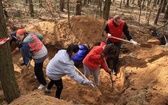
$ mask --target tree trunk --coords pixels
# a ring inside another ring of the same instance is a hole
[[[157,4],[157,0],[154,0],[153,5],[155,8]]]
[[[84,6],[88,6],[89,2],[89,0],[84,0],[84,4],[83,2]]]
[[[31,17],[34,17],[34,9],[32,0],[29,0],[29,9]]]
[[[141,15],[142,9],[142,3],[140,3],[140,8],[139,19],[138,20],[140,24]],[[139,1],[142,2],[142,0]]]
[[[125,0],[123,0],[123,4],[125,5]]]
[[[167,4],[166,10],[164,15],[164,19],[168,19],[168,6]]]
[[[99,0],[99,10],[101,14],[102,11],[102,0]]]
[[[69,4],[69,0],[67,0],[67,6],[68,18],[68,23],[69,29],[71,27],[70,20],[70,15]]]
[[[19,91],[18,87],[14,73],[14,70],[12,61],[11,50],[9,44],[9,42],[6,43],[5,43],[1,46],[0,47],[0,63],[1,61],[0,66],[0,79],[4,94],[6,101],[9,103],[15,99],[19,97],[20,94]],[[0,0],[0,38],[7,38],[7,33],[6,24],[3,16],[2,1],[3,0]]]
[[[141,4],[142,0],[138,0],[137,3],[140,8]]]
[[[150,6],[152,1],[153,0],[151,0],[147,1],[146,16],[147,24],[149,24],[149,20],[152,12],[152,8],[154,8]]]
[[[81,15],[81,0],[77,0],[76,3],[77,3],[76,6],[76,15]]]
[[[145,0],[143,0],[141,6],[143,10],[145,7]]]
[[[122,0],[120,2],[120,9],[122,6]]]
[[[132,0],[132,4],[136,3],[135,2],[135,0]]]
[[[165,11],[166,6],[167,4],[167,0],[164,0],[163,3],[161,10],[161,13],[164,13]]]
[[[25,2],[27,5],[29,1],[27,0],[25,0]]]
[[[161,0],[157,0],[156,4],[158,5],[160,1]]]
[[[38,0],[39,2],[39,7],[42,7],[42,0]]]
[[[91,0],[88,0],[88,4],[92,3],[91,2]]]
[[[4,16],[4,18],[8,19],[7,18],[9,17],[5,7],[2,3],[3,10]]]
[[[103,18],[106,20],[108,20],[110,10],[111,0],[105,0],[105,3],[103,11]]]
[[[161,0],[160,5],[159,3],[159,8],[157,12],[157,14],[155,18],[154,23],[156,25],[158,21],[161,10],[162,5],[163,1],[164,0]]]
[[[62,11],[64,11],[64,7],[65,1],[64,0],[60,0],[60,11],[64,12]]]
[[[127,0],[126,6],[130,7],[129,6],[129,0]]]

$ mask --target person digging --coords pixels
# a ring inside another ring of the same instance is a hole
[[[138,45],[138,43],[132,39],[132,37],[129,33],[128,27],[125,21],[121,19],[121,17],[119,15],[115,15],[112,19],[108,20],[107,25],[106,25],[104,30],[105,30],[107,38],[106,39],[106,44],[108,44],[112,43],[117,47],[118,51],[116,57],[113,59],[109,57],[107,60],[107,63],[110,68],[110,60],[113,60],[113,67],[111,68],[114,75],[115,74],[116,76],[117,72],[117,67],[119,60],[119,56],[121,45],[121,40],[117,40],[117,39],[110,37],[113,36],[118,38],[122,38],[122,33],[124,33],[128,40],[134,45]]]

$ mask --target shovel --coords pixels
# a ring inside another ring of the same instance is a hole
[[[78,70],[74,65],[75,70],[85,79],[88,80],[85,76],[86,75],[84,75],[79,71],[81,70]],[[92,84],[91,85],[92,87],[96,87]]]
[[[112,90],[113,92],[114,84],[114,79],[113,81],[112,76],[113,75],[109,74],[110,75],[110,79],[112,83]]]
[[[111,38],[113,38],[118,40],[130,43],[132,42],[121,38],[120,38],[112,36],[108,37]],[[152,46],[153,45],[147,44],[142,44],[138,43],[139,46],[142,47],[151,48]]]
[[[102,96],[102,94],[98,88],[97,90],[97,87],[92,84],[91,85],[95,90],[96,88],[96,95],[98,96]],[[79,69],[74,66],[75,69],[81,76],[87,80],[88,80],[86,76],[81,73]]]
[[[166,42],[165,46],[168,47],[168,42],[166,37],[165,36],[164,34],[165,44]]]
[[[112,85],[112,91],[114,88],[114,82],[113,78],[111,74],[109,74]],[[105,58],[103,58],[105,63],[108,68],[110,68],[108,66]]]

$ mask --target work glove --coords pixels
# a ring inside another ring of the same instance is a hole
[[[138,45],[138,43],[132,39],[129,41],[134,45]]]
[[[94,87],[93,83],[92,82],[88,80],[85,84],[89,86]]]
[[[100,56],[103,57],[106,55],[103,53],[101,53]]]
[[[111,36],[110,32],[109,34],[108,32],[107,37],[110,38]]]
[[[111,72],[111,69],[110,69],[106,71],[107,73],[111,74],[112,70]]]

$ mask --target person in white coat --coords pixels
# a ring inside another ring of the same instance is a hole
[[[88,80],[85,79],[76,72],[74,67],[74,63],[72,59],[72,55],[73,56],[77,53],[79,49],[78,45],[70,44],[66,50],[64,49],[58,51],[55,55],[49,62],[46,68],[46,74],[50,80],[50,83],[49,81],[47,88],[43,91],[46,93],[50,93],[51,91],[52,86],[55,85],[57,86],[57,88],[55,96],[56,98],[60,99],[60,96],[63,88],[62,79],[61,77],[65,76],[66,75],[67,75],[73,79],[74,80],[84,85],[88,85],[91,86],[92,84],[92,82]]]

